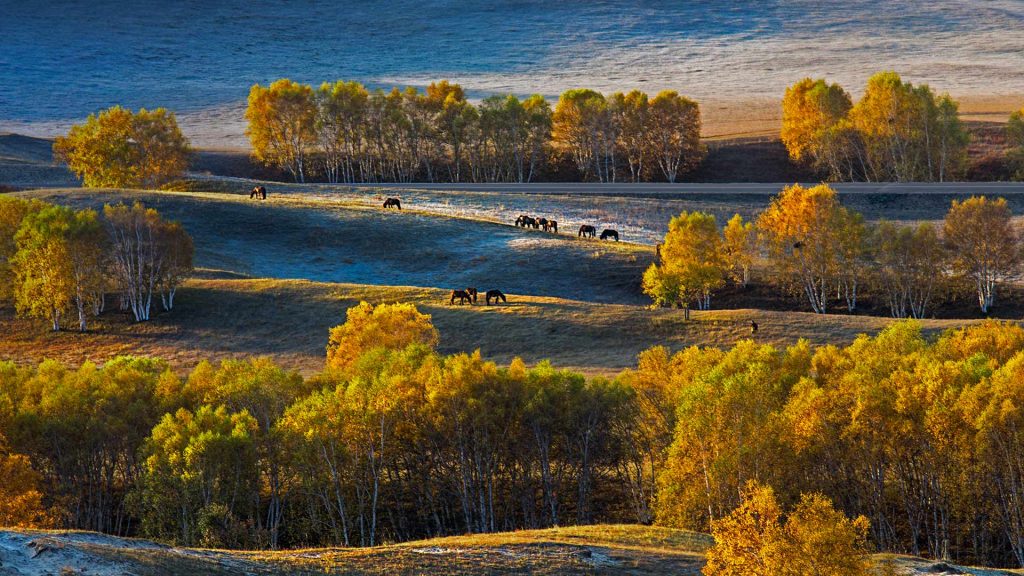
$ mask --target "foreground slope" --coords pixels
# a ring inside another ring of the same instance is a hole
[[[704,563],[703,552],[713,543],[708,535],[680,530],[634,525],[600,525],[440,538],[364,549],[323,548],[272,552],[256,552],[177,548],[143,540],[120,538],[89,532],[0,530],[0,574],[30,575],[64,574],[161,576],[175,574],[214,576],[233,574],[275,575],[280,574],[317,575],[440,574],[453,573],[474,575],[495,574],[657,574],[698,575]],[[874,559],[884,573],[907,575],[926,574],[937,575],[970,574],[981,576],[1004,576],[1021,572],[970,568],[910,557],[878,555]]]

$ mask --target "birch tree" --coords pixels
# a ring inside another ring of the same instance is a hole
[[[650,155],[653,161],[660,169],[664,178],[669,182],[675,182],[678,176],[695,168],[701,163],[706,155],[706,147],[700,142],[701,122],[699,106],[696,102],[680,95],[674,91],[663,91],[650,100],[646,136],[650,144]]]
[[[123,298],[136,322],[149,320],[154,296],[163,293],[168,305],[173,307],[173,294],[178,282],[191,264],[184,232],[179,226],[170,225],[162,219],[157,211],[136,202],[132,207],[122,204],[104,206],[104,217],[111,244],[111,255],[114,273]]]
[[[863,235],[851,232],[849,227],[859,225],[859,220],[842,207],[834,190],[823,184],[809,189],[797,184],[785,188],[759,217],[757,223],[759,237],[768,257],[774,281],[782,286],[804,294],[807,298],[814,312],[822,314],[826,312],[833,293],[840,292],[844,284],[849,285],[857,280],[848,275],[853,272],[841,265],[858,256],[864,247],[859,244]]]
[[[923,223],[916,227],[901,226],[883,220],[874,228],[872,245],[874,256],[875,273],[880,287],[885,296],[891,315],[896,318],[925,318],[931,303],[941,288],[946,272],[946,255],[935,227],[929,223]]]
[[[967,279],[976,293],[981,312],[987,314],[994,303],[998,282],[1013,278],[1018,274],[1021,261],[1021,249],[1019,235],[1011,220],[1012,215],[1005,199],[991,200],[983,196],[975,197],[962,201],[954,200],[944,222],[943,229],[945,241],[950,252],[951,262],[955,271]]]
[[[246,133],[251,143],[253,157],[267,165],[276,166],[291,173],[296,182],[304,182],[307,174],[307,160],[316,143],[316,117],[317,113],[312,87],[281,78],[266,88],[256,83],[250,90],[245,116],[248,123]]]

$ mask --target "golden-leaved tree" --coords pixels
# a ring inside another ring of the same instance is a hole
[[[104,272],[107,256],[107,239],[95,211],[87,210],[76,212],[64,206],[51,206],[25,217],[16,237],[18,251],[13,258],[16,274],[15,291],[17,308],[23,315],[50,319],[53,331],[59,330],[63,316],[73,309],[77,314],[79,331],[87,330],[87,313],[95,308],[96,299],[102,298],[105,278]]]
[[[904,81],[894,71],[876,73],[868,81],[861,99],[851,106],[850,97],[839,85],[805,78],[787,89],[783,101],[782,139],[793,161],[806,161],[835,180],[900,181],[946,181],[964,174],[969,136],[959,116],[958,103],[947,94],[938,95],[927,85],[916,86]]]
[[[608,104],[604,96],[594,90],[586,89],[567,90],[560,96],[552,115],[552,139],[555,149],[571,158],[577,169],[585,180],[593,175],[600,182],[611,181],[614,162],[611,156],[611,147],[607,141],[608,117]]]
[[[251,144],[253,157],[269,166],[276,166],[291,173],[296,182],[304,182],[307,172],[307,161],[316,143],[317,108],[312,87],[284,79],[280,79],[266,87],[256,84],[252,86],[248,98],[248,104],[245,114],[248,125],[246,132]]]
[[[674,91],[662,91],[650,100],[645,137],[650,144],[650,156],[654,164],[660,169],[663,176],[668,182],[675,182],[678,176],[695,168],[701,163],[706,155],[706,147],[700,142],[701,122],[699,105],[694,101],[681,95]]]
[[[1007,144],[1011,147],[1010,156],[1011,168],[1015,171],[1013,175],[1016,180],[1024,180],[1024,108],[1011,113],[1007,125]]]
[[[767,255],[773,280],[782,286],[805,295],[815,313],[826,313],[832,294],[843,294],[850,308],[855,307],[858,290],[858,274],[863,251],[864,229],[862,218],[841,206],[834,190],[824,184],[809,188],[797,184],[785,188],[759,217],[757,221],[758,232]]]
[[[727,223],[723,231],[723,235],[725,255],[729,266],[730,275],[744,287],[748,285],[750,278],[750,272],[759,251],[759,247],[756,230],[753,222],[745,222],[740,214],[735,214]]]
[[[727,265],[722,238],[713,215],[696,211],[691,213],[684,212],[670,220],[669,229],[660,248],[660,262],[652,264],[645,273],[642,282],[644,292],[652,298],[656,305],[679,305],[684,307],[688,320],[690,302],[696,301],[699,309],[704,310],[709,309],[712,292],[724,284]]]
[[[366,302],[361,302],[357,305],[347,310],[345,323],[331,329],[327,349],[327,367],[345,372],[354,369],[359,358],[375,348],[398,349],[417,343],[433,347],[438,343],[439,337],[429,315],[419,312],[413,304],[382,304],[375,306]]]
[[[872,573],[866,540],[868,521],[862,516],[852,520],[833,508],[831,501],[818,494],[802,495],[801,500],[785,518],[772,489],[752,482],[745,487],[742,502],[730,515],[714,522],[711,529],[716,543],[707,553],[707,563],[702,572],[707,576],[805,576],[811,574],[822,576],[866,576]]]
[[[56,138],[53,148],[55,157],[68,164],[69,168],[80,177],[86,187],[113,187],[148,188],[157,187],[181,176],[188,167],[191,147],[179,128],[174,114],[162,108],[151,110],[141,109],[135,113],[118,105],[90,116],[84,124],[72,126],[67,135]]]
[[[48,206],[45,202],[33,199],[24,199],[5,195],[0,197],[0,301],[13,301],[16,283],[16,272],[13,260],[18,248],[16,235],[27,215],[41,211]]]
[[[1011,220],[1012,214],[1005,199],[1001,198],[994,200],[982,196],[960,201],[954,200],[944,222],[943,231],[954,270],[965,278],[976,293],[981,312],[987,313],[994,302],[997,284],[1018,275],[1021,261],[1021,249],[1019,235]]]
[[[22,528],[44,528],[51,522],[43,504],[43,495],[40,489],[41,475],[33,469],[28,456],[11,451],[4,436],[0,432],[0,476],[3,480],[0,484],[0,526]]]
[[[845,154],[843,148],[845,132],[843,121],[852,106],[850,96],[837,84],[829,84],[823,79],[805,78],[786,89],[782,102],[782,121],[781,138],[793,161],[810,163],[821,169],[828,169],[832,177],[837,179],[848,173],[843,164]]]

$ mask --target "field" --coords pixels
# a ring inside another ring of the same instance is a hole
[[[314,185],[294,186],[274,185],[268,202],[248,201],[245,181],[209,181],[201,185],[221,192],[85,191],[77,188],[17,193],[80,207],[138,199],[183,222],[195,239],[197,273],[182,289],[174,312],[159,314],[149,323],[133,324],[118,312],[106,312],[88,333],[52,333],[28,320],[16,319],[10,308],[0,310],[5,337],[0,340],[0,356],[25,363],[51,358],[71,363],[102,361],[122,353],[165,357],[178,370],[187,370],[201,360],[260,354],[307,374],[321,369],[328,328],[343,322],[345,309],[358,302],[412,302],[431,315],[441,334],[440,351],[450,353],[479,349],[488,358],[504,363],[518,356],[532,364],[544,359],[591,374],[614,374],[635,364],[636,354],[653,345],[677,349],[692,345],[729,346],[750,335],[749,321],[760,323],[759,340],[784,347],[803,338],[814,344],[847,343],[861,333],[875,333],[890,322],[885,310],[866,302],[862,314],[811,315],[797,298],[784,298],[764,286],[723,291],[713,302],[716,309],[694,314],[688,323],[680,310],[650,309],[639,289],[639,277],[654,255],[650,245],[577,239],[574,235],[520,229],[498,222],[519,211],[575,216],[585,205],[601,211],[626,210],[649,223],[663,227],[667,211],[682,209],[755,212],[767,203],[769,187],[716,188],[704,194],[650,189],[606,195],[556,188],[554,192],[526,189],[518,193],[429,190],[361,190]],[[911,220],[940,218],[951,191],[896,190],[887,192],[849,191],[843,199],[872,218]],[[467,286],[501,289],[511,297],[508,306],[448,305],[448,290]],[[922,322],[931,334],[976,318],[967,298],[936,309],[940,317]],[[1010,318],[1024,307],[1024,293],[1016,289],[1004,293],[998,313]],[[386,212],[377,206],[382,193],[401,193],[407,210]],[[1009,194],[1016,213],[1022,212],[1021,195]]]
[[[234,552],[217,550],[174,548],[148,541],[113,537],[89,532],[45,531],[0,531],[0,551],[6,568],[19,575],[70,574],[157,576],[167,574],[191,574],[199,576],[218,576],[230,574],[360,575],[446,573],[480,575],[500,573],[515,574],[659,574],[698,575],[703,564],[703,553],[712,541],[704,534],[664,528],[630,525],[599,525],[452,537],[359,549],[314,549],[273,552]],[[971,574],[979,576],[1002,576],[1021,572],[955,566],[909,557],[876,554],[874,559],[879,566],[889,566],[893,575],[933,574]]]

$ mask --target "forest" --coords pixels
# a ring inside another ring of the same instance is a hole
[[[346,322],[331,330],[324,371],[306,379],[262,357],[201,364],[185,376],[176,375],[159,358],[127,358],[70,368],[48,360],[32,368],[0,363],[0,432],[5,440],[2,467],[18,480],[3,487],[6,523],[77,528],[149,537],[185,545],[248,548],[326,545],[364,546],[431,536],[601,522],[639,522],[706,531],[740,506],[752,480],[772,489],[782,506],[821,496],[850,516],[863,515],[870,522],[869,541],[874,548],[991,565],[1024,566],[1024,405],[1024,328],[992,320],[925,339],[915,321],[904,321],[844,347],[799,344],[782,350],[747,339],[730,349],[692,347],[675,353],[658,346],[641,354],[636,367],[614,378],[590,378],[546,364],[498,366],[475,353],[443,356],[434,351],[439,335],[428,317],[411,305],[362,304],[349,310]]]

